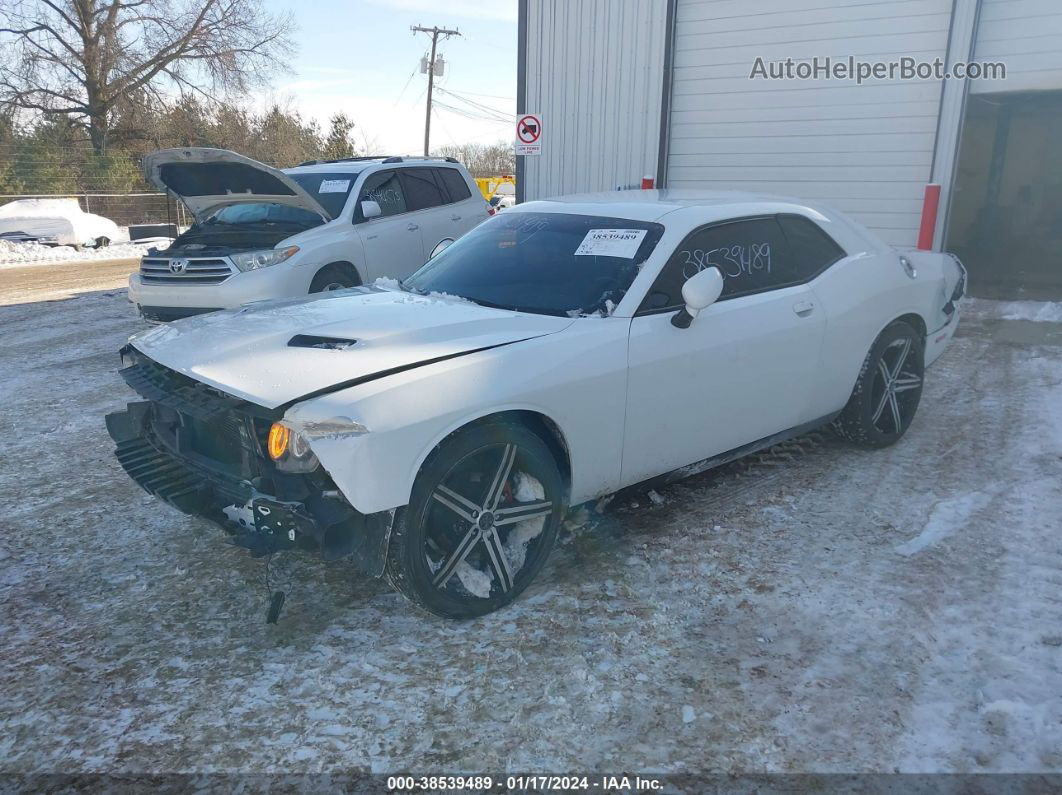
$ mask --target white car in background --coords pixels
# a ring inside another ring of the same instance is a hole
[[[102,247],[116,241],[124,240],[125,236],[116,223],[107,218],[83,211],[77,198],[39,198],[16,200],[0,206],[0,238],[16,241],[37,242],[45,245]]]
[[[304,295],[368,283],[380,277],[402,279],[422,265],[430,256],[488,217],[487,205],[466,169],[451,158],[369,157],[307,163],[281,171],[230,151],[202,147],[156,151],[143,159],[147,182],[182,200],[196,218],[195,224],[162,252],[149,253],[129,281],[129,298],[147,320],[166,321],[263,300]]]
[[[893,444],[909,429],[918,409],[926,367],[940,356],[957,327],[966,271],[951,255],[927,252],[901,254],[838,212],[800,201],[747,194],[632,191],[527,202],[490,219],[435,257],[400,286],[373,286],[310,300],[293,300],[224,312],[135,336],[123,351],[123,379],[146,399],[106,418],[120,464],[145,489],[180,509],[229,526],[239,543],[263,554],[294,545],[319,550],[327,559],[350,556],[364,572],[385,576],[412,601],[443,617],[475,617],[507,604],[529,584],[549,554],[567,507],[661,475],[686,476],[831,422],[853,442],[875,447]]]

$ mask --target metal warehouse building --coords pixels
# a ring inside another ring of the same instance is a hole
[[[566,193],[637,186],[644,175],[653,175],[659,187],[755,190],[818,199],[847,212],[897,246],[914,246],[918,240],[927,183],[942,186],[932,245],[958,252],[970,269],[975,293],[1057,298],[1062,291],[1062,8],[1061,0],[520,0],[518,111],[543,115],[542,154],[518,157],[518,186],[524,200]],[[774,80],[749,77],[756,62],[807,61],[828,56],[835,61],[941,60],[949,70],[958,62],[992,61],[1006,64],[1006,79],[870,79],[863,83],[830,77]]]

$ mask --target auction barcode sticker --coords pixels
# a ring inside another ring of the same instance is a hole
[[[630,259],[635,257],[643,239],[647,235],[647,230],[641,229],[590,229],[574,253],[577,256],[606,256]]]

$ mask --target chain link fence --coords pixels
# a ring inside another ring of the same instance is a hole
[[[22,199],[49,199],[76,198],[83,211],[99,215],[110,219],[120,226],[139,224],[170,223],[183,227],[192,223],[191,216],[182,203],[162,193],[146,192],[142,193],[104,193],[0,195],[0,207],[14,201]]]

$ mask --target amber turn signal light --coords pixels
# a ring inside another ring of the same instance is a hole
[[[270,457],[274,460],[278,460],[283,457],[287,450],[290,438],[290,432],[287,427],[279,423],[273,423],[270,430],[268,438],[268,450]]]

